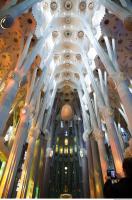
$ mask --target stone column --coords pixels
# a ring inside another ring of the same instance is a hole
[[[82,170],[82,176],[83,190],[84,198],[89,198],[90,196],[89,184],[88,173],[88,167],[87,158],[85,154],[85,150],[84,152],[84,156],[81,158]]]
[[[126,112],[126,113],[128,120],[128,128],[130,132],[130,133],[132,137],[132,95],[129,90],[128,86],[124,77],[122,73],[117,73],[119,74],[115,74],[115,76],[114,80],[116,84],[117,91],[119,92],[121,101]]]
[[[20,123],[18,127],[14,142],[9,156],[5,170],[0,186],[0,197],[3,198],[10,198],[13,187],[14,182],[17,170],[17,169],[21,156],[22,149],[27,137],[29,127],[29,123],[30,111],[28,106],[25,106],[22,110],[20,114]]]
[[[108,159],[105,146],[104,135],[99,129],[95,129],[93,134],[94,134],[95,139],[98,145],[99,154],[101,167],[102,170],[103,180],[105,184],[107,176],[108,163]]]
[[[107,127],[108,132],[108,136],[110,144],[113,157],[115,165],[116,171],[121,175],[125,174],[123,173],[122,164],[123,156],[121,147],[119,141],[116,130],[114,122],[113,117],[112,118],[113,113],[109,108],[105,107],[103,109],[102,107],[102,112],[101,112]]]
[[[17,93],[19,87],[20,79],[21,81],[21,76],[19,72],[17,71],[13,71],[15,72],[12,72],[9,78],[7,85],[7,87],[6,87],[4,92],[1,98],[0,105],[0,135],[2,135],[7,121],[8,119],[10,109],[14,99]]]
[[[123,103],[124,108],[128,118],[130,130],[132,130],[131,125],[132,127],[132,105],[131,107],[132,99],[132,95],[125,80],[123,75],[120,71],[120,69],[117,70],[117,63],[116,65],[112,62],[114,61],[110,59],[108,55],[100,45],[98,41],[96,39],[89,24],[86,25],[84,21],[85,31],[85,32],[100,58],[106,69],[109,75],[113,80],[116,83],[118,92],[122,103]]]
[[[94,174],[95,186],[96,198],[103,198],[103,183],[102,174],[100,162],[98,148],[96,141],[95,141],[92,136],[90,139],[91,146],[92,156],[93,162]]]
[[[25,163],[24,161],[22,172],[20,181],[20,185],[19,189],[17,193],[17,198],[25,198],[26,196],[27,189],[28,185],[29,178],[30,176],[30,172],[33,159],[33,155],[35,146],[35,143],[37,139],[40,132],[40,130],[36,127],[31,127],[29,134],[28,141],[28,147],[27,149]]]
[[[22,79],[26,73],[24,74],[25,71],[23,66],[22,68],[21,65],[22,65],[26,55],[26,51],[27,52],[32,38],[32,34],[30,34],[26,42],[25,46],[21,55],[20,62],[18,59],[18,62],[14,71],[10,74],[8,82],[6,87],[1,98],[0,103],[0,135],[2,135],[7,121],[9,117],[9,113],[14,100],[18,91],[20,83]],[[31,55],[29,56],[30,60],[29,66],[27,62],[26,62],[28,59],[23,63],[26,64],[26,69],[27,67],[29,71],[29,69],[32,63],[30,62],[33,62],[34,58],[32,60],[31,57],[32,53],[30,53]],[[19,68],[21,67],[21,69]]]
[[[97,120],[97,116],[95,115],[95,111],[91,102],[91,101],[88,91],[86,96],[88,101],[88,107],[90,114],[90,118],[93,130],[93,132],[97,134],[96,137],[99,136],[99,132],[100,133],[100,137],[104,135],[103,134],[99,128],[99,126]],[[108,166],[108,162],[106,158],[107,156],[105,149],[105,145],[102,139],[102,143],[101,142],[101,140],[97,140],[99,152],[100,160],[103,174],[102,172],[103,176],[104,174],[103,178],[105,177]],[[81,95],[79,91],[80,100],[81,99]],[[100,142],[101,143],[101,147],[100,144]],[[103,148],[103,152],[102,150]],[[104,171],[105,169],[105,173]],[[88,125],[88,122],[87,123]],[[104,180],[105,182],[105,179]]]
[[[37,185],[39,189],[39,198],[44,198],[44,188],[45,190],[44,186],[45,188],[44,182],[45,178],[45,174],[43,173],[45,173],[45,169],[46,155],[47,139],[46,137],[45,139],[45,137],[41,135],[41,140],[40,138],[41,142],[40,140],[41,146],[40,156],[39,167],[39,172],[36,174],[38,175],[37,180]],[[34,198],[35,196],[35,189],[34,191]],[[48,184],[47,182],[46,184]]]
[[[34,152],[32,165],[31,169],[30,176],[28,184],[27,195],[26,193],[26,198],[34,198],[35,196],[34,197],[34,192],[32,192],[36,189],[37,185],[37,180],[39,168],[39,164],[41,151],[40,138],[40,136],[36,142]]]
[[[90,198],[96,198],[96,191],[95,186],[94,173],[94,169],[93,162],[92,153],[90,141],[89,137],[88,136],[86,143],[87,150],[88,160],[88,165],[89,179],[90,194]]]

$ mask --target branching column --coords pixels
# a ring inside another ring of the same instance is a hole
[[[101,138],[99,139],[102,139],[102,145],[104,146],[100,146],[100,144],[99,140],[97,140],[99,152],[100,159],[102,171],[104,182],[105,180],[105,179],[108,167],[108,163],[107,156],[106,152],[105,147],[103,136],[103,132],[102,132],[100,124],[98,124],[97,117],[95,113],[95,109],[93,107],[89,94],[87,91],[87,89],[84,82],[83,83],[82,75],[81,77],[81,81],[83,89],[84,89],[87,101],[88,108],[90,113],[90,118],[92,126],[93,132],[93,133],[95,136],[96,139],[96,133],[98,136],[100,132],[100,136]],[[82,96],[79,91],[80,100],[82,97]],[[105,151],[102,151],[102,147],[103,149]]]
[[[108,55],[100,45],[98,41],[96,39],[89,24],[85,25],[87,31],[85,31],[91,43],[95,49],[105,67],[109,75],[117,85],[117,88],[121,101],[122,102],[128,118],[129,124],[128,124],[131,130],[132,130],[132,95],[125,80],[123,75],[120,70],[117,61],[116,52],[114,38],[112,41],[112,49],[108,40],[106,36],[105,39],[105,40],[108,52],[109,52],[109,57]]]
[[[95,129],[93,135],[94,133],[95,140],[97,141],[99,153],[101,166],[102,172],[102,174],[104,182],[105,183],[107,177],[108,161],[107,155],[106,153],[105,142],[103,132],[98,129]]]
[[[99,156],[98,151],[97,143],[94,138],[90,137],[91,148],[92,154],[93,163],[94,171],[95,184],[96,192],[96,197],[98,198],[102,198],[103,196],[103,187],[100,187],[100,186],[101,181],[103,186],[103,180],[100,175],[102,172],[101,173],[101,168],[99,160]]]
[[[110,108],[104,107],[101,112],[106,123],[107,128],[108,132],[108,136],[110,144],[113,157],[115,165],[116,171],[121,175],[125,174],[123,172],[122,165],[123,155],[121,149],[120,143],[119,142],[119,138],[118,138],[114,122],[113,117],[113,113]]]
[[[95,93],[98,98],[97,104],[99,109],[100,115],[101,113],[103,117],[107,127],[109,133],[108,135],[111,147],[116,169],[119,174],[123,175],[122,162],[123,157],[122,150],[120,145],[119,140],[117,133],[116,127],[115,127],[113,115],[111,115],[112,111],[111,110],[109,101],[107,85],[107,81],[104,82],[103,78],[101,79],[100,75],[99,78],[98,85],[97,82],[95,80],[93,73],[90,67],[87,67],[88,72],[90,77],[91,82],[94,89]],[[84,57],[84,62],[86,62],[86,57]],[[87,99],[89,98],[87,94]],[[114,144],[114,148],[112,148],[113,146]],[[87,101],[90,102],[90,100]],[[91,115],[93,115],[92,112]],[[91,107],[90,105],[89,108]],[[86,66],[86,63],[85,64]]]
[[[26,197],[27,198],[33,198],[34,196],[34,192],[33,192],[35,189],[37,185],[37,178],[39,166],[40,156],[41,151],[40,136],[36,142],[34,152],[32,165],[30,175],[28,186]]]
[[[9,112],[11,108],[11,106],[16,96],[19,86],[19,84],[22,79],[28,72],[35,58],[39,51],[40,51],[43,49],[43,45],[44,39],[40,39],[42,40],[39,40],[35,47],[33,48],[32,52],[29,53],[26,60],[25,59],[24,64],[20,59],[20,64],[22,65],[18,65],[13,73],[12,77],[15,78],[10,80],[9,81],[1,99],[0,104],[0,135],[2,135],[6,122],[7,121],[9,116]],[[26,55],[25,54],[25,50],[28,51],[25,49],[24,49],[22,55],[22,59],[23,61]],[[32,36],[29,36],[29,38],[27,41],[28,45],[30,40],[31,41]],[[23,55],[25,55],[24,58]]]
[[[45,182],[45,177],[44,172],[45,172],[46,156],[46,152],[47,142],[47,138],[45,136],[41,136],[41,149],[40,156],[39,169],[37,181],[37,186],[39,190],[39,198],[44,198]],[[35,195],[35,190],[34,193]]]
[[[30,171],[32,163],[34,150],[36,140],[37,140],[38,135],[40,131],[37,127],[32,127],[30,131],[28,141],[29,139],[28,146],[26,157],[23,168],[21,177],[20,182],[20,187],[17,194],[17,198],[25,198],[27,189],[28,181],[29,181]]]
[[[96,190],[95,186],[94,171],[93,160],[92,156],[92,152],[91,147],[90,140],[89,136],[87,136],[86,141],[87,152],[88,158],[88,162],[89,176],[90,191],[90,198],[96,198]]]
[[[25,106],[22,110],[20,116],[20,122],[13,145],[8,159],[5,171],[1,182],[0,189],[0,197],[3,198],[7,198],[11,197],[11,194],[15,178],[17,170],[17,169],[21,155],[22,149],[27,137],[29,126],[30,112],[29,107]]]
[[[13,71],[8,81],[7,86],[4,92],[4,94],[0,102],[0,135],[2,135],[7,121],[8,120],[9,112],[15,96],[16,96],[19,86],[20,80],[21,80],[21,76],[19,72],[15,71],[14,73]]]

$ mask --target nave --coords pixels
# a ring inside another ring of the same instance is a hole
[[[132,0],[11,0],[0,0],[0,198],[80,198],[129,197],[126,192],[132,184],[132,175],[129,171],[127,164],[131,165],[132,155],[132,56]],[[113,188],[117,184],[122,180],[126,181],[125,187],[117,192],[111,192],[107,195],[107,187]]]

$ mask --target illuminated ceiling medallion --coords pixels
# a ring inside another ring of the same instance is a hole
[[[55,75],[55,78],[59,78],[60,74],[61,73],[59,73]]]
[[[78,33],[78,37],[81,38],[83,38],[84,34],[84,32],[83,31],[79,31]]]
[[[53,37],[57,37],[58,35],[58,31],[53,31],[52,34]]]
[[[48,7],[48,3],[46,1],[43,6],[45,9]]]
[[[76,57],[78,60],[81,60],[81,55],[79,54],[77,54]]]
[[[73,74],[75,75],[75,78],[79,80],[80,78],[79,74],[77,73]]]
[[[86,8],[86,3],[87,2],[84,1],[80,2],[79,7],[81,11],[84,11]]]
[[[94,2],[92,0],[90,3],[89,1],[88,7],[89,9],[93,9],[94,5]]]
[[[62,120],[66,121],[71,120],[73,116],[73,112],[72,108],[69,104],[66,104],[62,107],[61,112],[61,116]]]
[[[72,8],[72,2],[70,0],[66,0],[68,1],[65,1],[64,6],[66,10],[71,10]]]
[[[65,22],[66,24],[70,24],[71,23],[71,19],[70,16],[66,16],[68,17],[65,17]]]
[[[70,63],[66,63],[65,65],[66,67],[70,67]]]
[[[70,53],[65,53],[64,56],[65,59],[70,59]]]
[[[54,12],[57,8],[57,3],[55,2],[51,2],[50,7]]]
[[[55,53],[54,58],[56,61],[59,57],[59,55],[57,54],[56,55]]]
[[[64,72],[63,75],[64,77],[69,79],[70,75],[70,73],[68,72]]]
[[[72,32],[68,30],[67,29],[64,33],[64,36],[67,38],[72,36]]]

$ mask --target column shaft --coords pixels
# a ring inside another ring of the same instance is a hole
[[[108,136],[110,144],[113,157],[115,165],[115,166],[117,173],[119,173],[121,175],[125,174],[123,173],[122,164],[123,156],[121,147],[119,141],[116,130],[113,118],[108,114],[106,115],[105,116],[105,120],[108,132]]]
[[[14,98],[15,98],[19,87],[19,83],[18,80],[14,79],[9,79],[8,84],[7,82],[7,86],[4,92],[0,102],[0,135],[4,134],[3,133],[4,127],[5,129],[6,123],[7,121],[9,116],[9,112],[11,108],[12,102],[13,104]]]
[[[105,183],[107,176],[108,163],[108,159],[105,146],[104,136],[102,132],[99,131],[101,130],[95,130],[94,134],[95,138],[96,142],[97,140],[99,154],[100,162],[102,171],[103,179],[104,183]]]
[[[83,186],[83,190],[84,198],[89,198],[90,196],[89,184],[88,173],[87,158],[84,154],[84,157],[81,159],[82,163],[82,172]]]
[[[33,193],[34,189],[35,190],[37,186],[37,180],[38,172],[40,157],[41,148],[40,141],[40,137],[36,142],[35,147],[33,159],[31,170],[30,175],[28,186],[26,197],[27,198],[33,198],[35,197]]]
[[[34,149],[35,145],[35,141],[36,141],[34,137],[30,137],[29,140],[27,152],[25,161],[24,163],[22,172],[20,182],[20,187],[17,193],[17,198],[25,198],[26,196],[26,195],[28,184],[30,173],[31,166],[32,164]]]
[[[41,140],[41,151],[40,155],[39,170],[38,177],[38,181],[37,185],[38,183],[39,193],[39,198],[44,198],[44,191],[45,187],[44,183],[45,177],[45,173],[44,175],[45,169],[46,155],[46,151],[47,141],[42,135]],[[46,185],[48,184],[47,182]]]
[[[99,156],[98,149],[96,141],[92,138],[90,138],[91,147],[92,153],[93,162],[94,172],[95,186],[96,194],[96,198],[103,198],[103,183],[102,174],[100,162]]]
[[[27,137],[28,129],[29,127],[28,120],[27,118],[25,122],[21,121],[17,130],[16,136],[10,153],[7,163],[5,171],[1,182],[0,189],[0,197],[3,198],[10,198],[13,187],[14,182],[17,170],[18,165],[20,160],[22,149]]]
[[[90,194],[90,198],[95,198],[96,196],[95,186],[94,175],[93,160],[92,156],[92,152],[91,147],[90,140],[89,137],[86,143],[87,149],[88,161],[88,165],[89,179]]]

